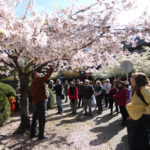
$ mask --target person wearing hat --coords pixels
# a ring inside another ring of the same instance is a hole
[[[125,87],[124,88],[125,84],[123,81],[120,81],[118,84],[118,88],[119,90],[117,94],[118,103],[120,110],[120,112],[122,116],[122,121],[121,125],[124,126],[127,124],[128,113],[126,109],[126,106],[128,102],[127,99],[127,91]]]

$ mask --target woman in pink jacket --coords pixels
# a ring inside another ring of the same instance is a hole
[[[71,102],[72,114],[76,114],[77,108],[78,92],[78,89],[74,86],[74,82],[72,81],[70,84],[70,86],[68,90],[68,95]]]

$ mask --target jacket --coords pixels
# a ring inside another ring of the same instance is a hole
[[[94,89],[94,93],[95,97],[100,98],[104,97],[103,96],[103,88],[100,86],[96,86]]]
[[[134,93],[131,99],[131,102],[126,106],[127,112],[128,110],[129,115],[133,120],[137,120],[141,118],[143,114],[150,115],[150,88],[149,86],[145,86],[140,88],[142,89],[140,90],[142,95],[143,95],[145,101],[147,102],[148,106],[144,103],[136,93]]]
[[[109,97],[109,98],[112,102],[113,101],[117,99],[117,89],[113,88],[110,90]]]
[[[94,93],[94,91],[92,87],[93,86],[88,85],[88,86],[85,85],[83,89],[83,98],[87,99],[91,98],[91,97]]]
[[[47,97],[46,95],[45,82],[51,75],[53,71],[53,68],[51,68],[46,75],[42,77],[38,77],[34,78],[30,87],[30,91],[32,98],[32,103],[34,104],[44,101]]]
[[[73,95],[71,94],[70,89],[69,87],[68,91],[68,95],[70,100],[75,99],[73,100],[78,100],[78,91],[77,87],[73,87],[75,88]]]
[[[60,84],[56,84],[56,86],[54,88],[55,93],[57,96],[61,96],[62,94],[62,85]]]
[[[123,88],[117,93],[118,105],[121,106],[126,106],[127,102],[127,92],[125,88]]]

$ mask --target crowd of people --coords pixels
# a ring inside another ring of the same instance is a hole
[[[68,102],[68,96],[69,98],[72,110],[72,114],[76,114],[77,112],[77,108],[83,107],[84,111],[84,115],[87,116],[87,115],[92,116],[92,105],[96,105],[98,114],[102,114],[103,109],[106,108],[110,108],[110,113],[112,116],[113,112],[113,110],[114,104],[116,109],[115,111],[118,115],[119,111],[119,109],[122,116],[122,121],[121,125],[126,125],[128,114],[126,110],[126,105],[130,102],[130,98],[132,94],[132,90],[130,85],[129,87],[129,82],[125,81],[121,81],[120,78],[115,78],[111,84],[109,79],[103,80],[102,81],[98,80],[95,82],[90,81],[87,79],[85,79],[84,83],[78,79],[76,81],[71,81],[70,83],[66,80],[63,86],[59,78],[56,82],[56,86],[52,80],[51,79],[49,86],[54,92],[56,95],[56,102],[58,110],[57,114],[63,114],[62,98],[63,99],[64,97],[65,102]]]
[[[56,84],[51,80],[48,86],[56,95],[57,113],[62,115],[64,111],[63,110],[62,99],[67,103],[69,99],[72,112],[73,116],[77,114],[77,109],[81,107],[83,108],[85,116],[93,116],[92,106],[94,105],[97,110],[98,115],[102,114],[104,109],[110,109],[110,116],[115,112],[118,114],[120,112],[122,117],[122,121],[120,125],[127,126],[128,136],[129,150],[150,150],[150,89],[149,80],[147,76],[143,73],[133,73],[130,79],[130,86],[128,81],[123,81],[119,78],[114,78],[112,82],[108,79],[102,81],[98,80],[95,82],[90,81],[87,79],[84,80],[84,82],[77,79],[76,82],[73,80],[69,83],[67,80],[62,86],[60,79],[57,79]],[[33,114],[32,120],[31,133],[30,138],[35,137],[36,132],[35,128],[37,118],[39,121],[39,139],[44,139],[44,129],[46,120],[45,117],[45,102],[47,98],[46,90],[45,86],[45,82],[50,76],[54,69],[55,65],[53,65],[47,74],[43,77],[38,76],[36,72],[33,73],[33,81],[30,88],[31,93],[32,97],[32,102],[35,108]],[[115,107],[115,111],[113,111],[114,105]]]

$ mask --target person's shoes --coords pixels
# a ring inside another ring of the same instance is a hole
[[[83,115],[87,116],[89,114],[86,113]]]
[[[47,138],[49,137],[43,136],[38,138],[40,140],[48,139]]]
[[[89,116],[92,116],[92,114],[89,114]]]
[[[102,114],[102,111],[98,110],[97,112],[98,114]]]
[[[55,113],[58,114],[60,114],[60,112]]]
[[[121,125],[123,127],[127,126],[127,122],[123,122],[118,125]]]
[[[32,138],[36,138],[38,136],[36,135],[30,135],[31,140]]]

